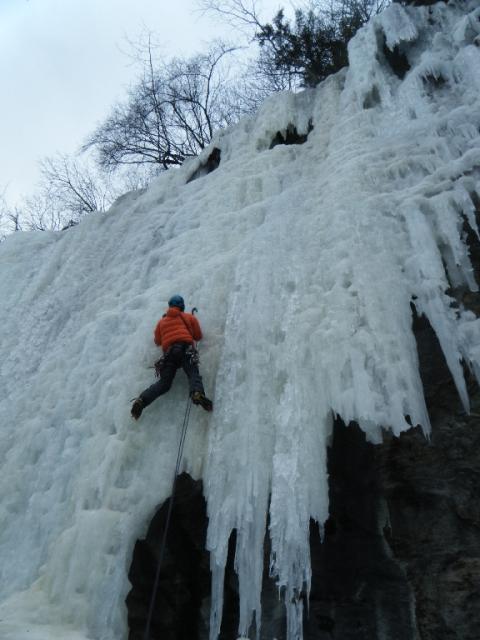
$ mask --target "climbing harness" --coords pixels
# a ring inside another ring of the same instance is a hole
[[[156,572],[152,594],[150,602],[146,625],[143,640],[150,640],[150,628],[154,609],[154,605],[158,590],[161,567],[165,550],[167,537],[173,506],[177,479],[179,471],[189,420],[192,403],[190,395],[186,407],[182,428],[181,436],[174,475],[172,486],[171,495],[168,508],[165,526],[159,550],[159,554]]]
[[[185,351],[185,357],[187,361],[190,365],[194,365],[198,367],[200,363],[200,360],[198,351],[194,345],[189,345]],[[162,377],[162,372],[165,366],[168,357],[171,351],[171,346],[154,364],[153,368],[155,369],[155,375],[158,379]]]

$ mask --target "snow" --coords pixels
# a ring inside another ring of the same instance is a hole
[[[376,24],[381,26],[382,31],[385,38],[385,42],[387,47],[392,50],[397,45],[401,43],[414,41],[418,37],[419,33],[417,25],[411,13],[399,4],[395,4],[389,8],[388,11],[383,12],[376,20]]]
[[[450,286],[477,290],[465,237],[466,224],[477,233],[473,196],[480,193],[480,57],[477,1],[414,9],[392,6],[359,32],[349,47],[350,68],[328,79],[314,90],[271,97],[256,116],[219,135],[201,157],[161,176],[146,192],[125,194],[106,214],[92,215],[67,232],[15,234],[0,246],[0,322],[2,343],[0,429],[0,636],[6,640],[71,638],[75,640],[118,640],[127,638],[126,596],[130,588],[127,575],[136,538],[144,536],[155,509],[170,493],[187,387],[180,374],[171,391],[146,410],[138,424],[129,419],[130,400],[153,381],[151,366],[158,355],[151,334],[172,293],[182,293],[189,307],[197,306],[205,338],[199,347],[206,392],[216,400],[214,413],[193,410],[182,469],[203,480],[209,518],[208,541],[212,572],[211,638],[215,640],[221,620],[224,569],[231,530],[237,529],[236,567],[241,591],[239,635],[247,637],[252,620],[260,621],[264,539],[267,522],[272,548],[271,568],[287,606],[289,640],[301,637],[304,592],[310,589],[309,519],[323,523],[329,515],[326,453],[334,417],[358,422],[371,442],[381,442],[384,428],[396,435],[418,423],[427,435],[430,427],[419,374],[410,303],[427,316],[436,332],[466,410],[468,401],[461,360],[480,373],[480,323],[470,311],[453,306]],[[294,125],[304,135],[314,125],[305,144],[269,147],[276,133]],[[387,47],[400,47],[411,68],[401,79],[384,56],[383,33]],[[216,146],[221,150],[221,165],[211,173],[189,181]]]

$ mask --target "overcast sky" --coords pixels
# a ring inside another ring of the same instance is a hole
[[[113,103],[125,95],[125,89],[135,76],[135,70],[126,54],[126,38],[136,39],[145,27],[156,33],[166,56],[193,54],[205,48],[208,41],[227,33],[227,29],[211,16],[201,16],[196,0],[0,0],[0,73],[2,92],[0,107],[0,194],[7,186],[7,199],[11,202],[17,201],[21,194],[27,195],[33,191],[38,177],[37,163],[40,158],[60,152],[73,153],[97,124],[107,116]],[[279,0],[259,0],[263,19],[270,19],[278,7],[290,3]]]

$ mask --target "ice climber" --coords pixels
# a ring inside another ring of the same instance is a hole
[[[157,323],[154,333],[154,342],[163,349],[163,357],[155,364],[156,372],[161,378],[145,390],[135,399],[131,408],[131,415],[136,420],[141,416],[143,409],[153,402],[156,398],[165,393],[170,389],[177,370],[182,367],[189,380],[190,394],[193,403],[202,406],[206,411],[211,411],[213,407],[212,403],[205,395],[203,385],[198,366],[198,354],[194,343],[202,338],[202,332],[197,318],[192,314],[184,312],[185,305],[183,298],[179,295],[173,295],[168,302],[169,307],[162,319]]]

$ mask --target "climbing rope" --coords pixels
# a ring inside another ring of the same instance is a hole
[[[181,462],[192,403],[189,395],[184,417],[181,436],[172,486],[171,496],[168,508],[166,522],[159,551],[159,556],[154,583],[143,640],[150,640],[150,628],[154,609],[154,605],[158,590],[161,567],[165,550],[167,537],[173,506],[177,479]]]

